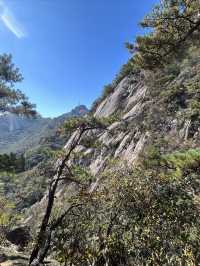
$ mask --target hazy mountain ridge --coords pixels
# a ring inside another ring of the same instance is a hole
[[[63,123],[66,118],[70,117],[83,115],[87,113],[88,111],[87,107],[83,105],[79,105],[71,111],[53,119],[40,117],[34,118],[20,117],[13,114],[9,114],[0,116],[0,153],[6,153],[15,152],[20,153],[25,151],[30,148],[37,146],[41,140],[49,137],[54,134],[61,123]]]

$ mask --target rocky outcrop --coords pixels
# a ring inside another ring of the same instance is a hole
[[[124,78],[119,84],[116,88],[114,92],[109,96],[100,104],[95,113],[95,116],[98,117],[107,117],[113,114],[114,112],[119,110],[119,108],[123,103],[127,96],[127,89],[129,82],[128,83],[128,78]]]
[[[132,76],[126,77],[118,84],[113,93],[110,94],[107,98],[103,100],[97,108],[95,114],[93,114],[97,117],[107,117],[117,112],[122,111],[124,114],[124,116],[136,106],[139,106],[139,104],[144,97],[146,92],[147,88],[144,84],[144,77],[141,73],[136,75],[136,74]],[[132,112],[128,115],[132,115],[133,111]]]

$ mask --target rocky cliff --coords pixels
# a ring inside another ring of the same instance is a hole
[[[195,56],[198,52],[198,48],[193,48],[187,57],[180,62],[175,63],[155,74],[151,72],[137,70],[125,76],[116,86],[113,92],[100,102],[93,114],[97,118],[113,118],[113,122],[106,131],[98,130],[93,130],[84,137],[94,137],[98,143],[97,147],[89,147],[81,143],[74,151],[78,154],[75,163],[88,170],[93,177],[93,180],[90,186],[90,192],[94,191],[101,183],[101,175],[106,169],[110,167],[110,161],[115,160],[115,172],[119,163],[123,167],[132,169],[137,163],[138,159],[145,153],[149,146],[159,143],[161,151],[163,154],[186,149],[199,147],[200,142],[199,123],[199,110],[195,104],[199,99],[199,92],[200,78],[199,74],[200,66],[200,58]],[[62,205],[62,197],[68,198],[78,191],[78,184],[71,182],[67,182],[60,185],[56,195],[58,206]],[[46,195],[42,200],[32,207],[28,212],[27,224],[39,215],[40,219],[42,215],[41,210],[44,210],[46,203]],[[72,142],[76,135],[76,131],[64,147],[65,152],[69,149]]]

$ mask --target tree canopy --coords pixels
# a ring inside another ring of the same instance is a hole
[[[134,59],[135,63],[145,69],[154,69],[163,65],[179,55],[187,48],[189,43],[199,41],[200,25],[200,5],[199,0],[162,0],[159,5],[155,6],[152,12],[146,16],[142,22],[140,23],[142,27],[149,31],[146,35],[137,37],[135,44],[127,44],[127,46],[132,53],[134,53]]]
[[[23,79],[22,75],[20,72],[19,68],[16,67],[12,62],[12,57],[11,55],[3,54],[4,55],[0,55],[0,111],[1,113],[10,112],[14,113],[19,114],[31,115],[32,116],[36,114],[35,107],[35,105],[30,103],[25,95],[19,90],[14,88],[15,84],[22,81]]]

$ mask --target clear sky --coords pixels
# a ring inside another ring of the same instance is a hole
[[[103,86],[111,82],[119,70],[122,64],[126,63],[130,55],[123,44],[127,41],[133,41],[136,36],[141,32],[138,23],[157,1],[155,0],[38,0],[0,0],[0,53],[11,53],[15,64],[20,68],[25,80],[18,87],[24,91],[33,103],[37,103],[37,110],[44,116],[49,116],[54,117],[70,110],[79,103],[89,106],[101,93]]]

